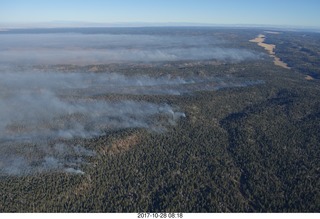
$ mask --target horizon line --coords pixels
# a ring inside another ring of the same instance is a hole
[[[56,20],[58,21],[38,22],[0,22],[0,30],[9,29],[19,29],[42,28],[87,28],[110,27],[121,27],[125,28],[136,27],[218,27],[255,28],[272,28],[301,29],[309,29],[320,30],[320,26],[307,26],[297,25],[275,24],[228,24],[210,23],[188,22],[135,22],[97,22],[75,21],[62,21]]]

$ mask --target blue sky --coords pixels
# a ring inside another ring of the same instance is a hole
[[[105,23],[128,22],[146,22],[155,23],[180,22],[193,23],[216,24],[248,24],[310,26],[320,27],[320,0],[266,0],[262,1],[254,0],[50,0],[0,0],[0,23],[31,23],[61,21],[75,21]]]

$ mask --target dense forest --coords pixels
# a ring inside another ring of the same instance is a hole
[[[320,51],[318,46],[320,42],[319,35],[318,33],[308,32],[287,32],[280,34],[273,34],[271,37],[267,38],[267,42],[276,45],[275,51],[284,61],[297,70],[302,73],[318,79],[320,78],[320,71],[319,67],[320,59],[319,57]]]
[[[290,70],[275,66],[264,49],[248,41],[264,31],[260,29],[218,29],[194,28],[192,33],[196,35],[206,34],[230,41],[229,47],[252,49],[261,57],[257,60],[247,60],[239,62],[227,62],[219,60],[174,61],[163,63],[108,64],[79,66],[75,65],[37,65],[32,68],[43,71],[78,72],[101,74],[105,72],[120,72],[124,75],[143,75],[193,78],[198,77],[207,79],[222,78],[223,82],[216,86],[217,80],[209,83],[202,81],[194,85],[185,84],[180,95],[162,94],[155,90],[155,95],[122,93],[114,94],[98,94],[92,98],[100,100],[124,100],[147,101],[154,104],[166,103],[177,108],[184,113],[173,125],[164,124],[164,130],[156,131],[143,128],[124,128],[113,130],[105,130],[103,135],[86,138],[79,138],[65,141],[80,142],[83,147],[96,152],[94,156],[82,157],[86,161],[81,164],[82,174],[53,171],[16,175],[0,174],[0,212],[320,212],[320,206],[320,99],[319,68],[320,35],[315,33],[285,32],[278,34],[266,34],[266,41],[276,45],[276,54],[290,66]],[[145,31],[156,34],[172,33],[172,29],[151,28],[144,30],[134,28],[129,30],[109,30],[138,32]],[[175,33],[190,31],[186,28],[180,28]],[[311,75],[314,80],[306,80],[305,75]],[[166,119],[159,116],[158,120]]]

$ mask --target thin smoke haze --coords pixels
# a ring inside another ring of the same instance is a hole
[[[236,62],[259,59],[260,55],[252,51],[245,49],[237,49],[228,46],[227,42],[213,37],[199,36],[171,36],[165,35],[161,36],[149,35],[109,34],[77,34],[73,33],[65,34],[0,34],[1,45],[0,46],[0,63],[4,64],[29,65],[52,64],[79,64],[83,65],[130,62],[158,62],[188,60],[215,60]]]
[[[88,139],[104,135],[108,132],[130,128],[140,128],[158,132],[162,132],[186,116],[177,106],[173,106],[166,103],[156,103],[132,100],[131,95],[178,95],[191,94],[196,91],[215,90],[223,88],[248,86],[263,83],[259,81],[247,81],[227,76],[220,78],[209,76],[174,76],[167,74],[160,76],[149,76],[141,74],[129,75],[108,72],[100,73],[69,73],[49,71],[34,70],[33,65],[79,64],[86,65],[99,63],[158,62],[192,60],[218,60],[228,62],[236,62],[259,59],[261,55],[249,50],[230,48],[225,40],[216,39],[210,36],[173,35],[109,34],[81,34],[77,33],[53,34],[9,34],[0,34],[0,150],[0,175],[21,175],[55,171],[79,174],[83,174],[81,166],[86,163],[86,159],[96,155],[95,151],[75,142],[74,139]],[[96,96],[125,94],[127,98],[123,100],[110,100],[98,98]]]

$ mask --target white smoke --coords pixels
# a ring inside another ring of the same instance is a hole
[[[217,60],[237,62],[247,60],[254,60],[259,58],[259,54],[249,50],[243,49],[229,48],[226,42],[211,37],[203,36],[199,36],[163,35],[159,36],[153,35],[140,35],[102,34],[88,35],[75,33],[73,34],[0,34],[0,64],[13,64],[17,65],[26,64],[79,64],[84,65],[129,62],[158,62],[188,60]]]
[[[71,173],[83,173],[79,168],[84,161],[82,157],[94,156],[94,152],[79,146],[62,143],[80,138],[91,138],[103,135],[108,131],[130,128],[144,128],[155,131],[164,131],[167,126],[175,124],[178,119],[184,115],[167,104],[156,104],[143,101],[124,100],[120,101],[110,101],[94,99],[94,95],[98,92],[107,94],[116,87],[136,86],[140,87],[145,84],[149,86],[159,83],[165,83],[162,79],[158,80],[143,76],[127,78],[123,75],[113,74],[72,74],[23,72],[25,73],[0,73],[0,107],[0,174],[28,174],[47,171],[65,171]],[[74,96],[81,89],[87,95]],[[174,82],[168,82],[177,84],[180,79]],[[109,87],[109,83],[114,84]]]
[[[129,95],[180,95],[197,91],[222,89],[220,88],[252,85],[261,82],[257,81],[244,81],[229,77],[222,78],[208,77],[173,77],[169,75],[158,77],[139,75],[126,76],[118,73],[67,73],[31,71],[20,71],[18,66],[61,64],[79,64],[83,65],[128,62],[157,62],[187,60],[208,60],[212,59],[235,62],[260,58],[254,52],[244,49],[228,48],[226,42],[207,36],[159,35],[109,34],[92,35],[76,34],[22,34],[0,33],[0,175],[18,175],[40,173],[48,171],[62,171],[75,174],[83,174],[82,166],[88,158],[96,155],[93,150],[75,142],[75,140],[92,138],[103,135],[110,131],[132,128],[141,128],[153,131],[164,131],[170,126],[175,125],[179,119],[185,116],[178,108],[164,103],[155,103],[131,100]],[[108,95],[111,94],[127,94],[127,100],[112,100],[98,99],[95,95]]]

